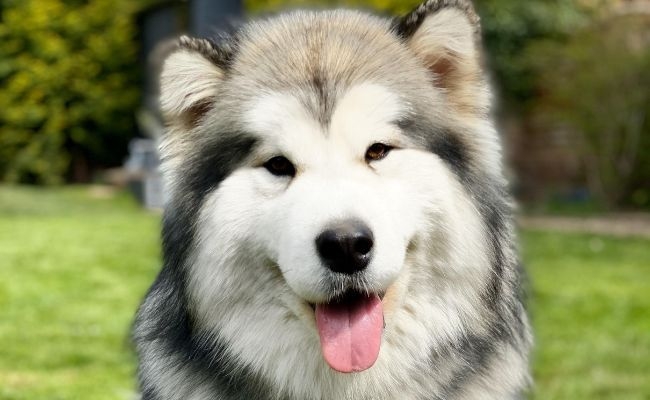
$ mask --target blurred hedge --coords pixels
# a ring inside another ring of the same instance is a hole
[[[548,128],[567,128],[572,134],[570,140],[582,162],[586,181],[592,195],[605,207],[612,208],[623,205],[650,206],[650,15],[628,14],[622,13],[603,18],[598,18],[563,41],[540,41],[530,48],[526,58],[536,72],[538,89],[535,112]]]
[[[109,165],[121,162],[128,140],[135,132],[133,112],[138,101],[139,91],[137,76],[137,53],[133,15],[136,9],[132,1],[126,0],[4,0],[0,6],[0,142],[0,179],[8,182],[57,183],[76,173],[80,179],[93,166]]]

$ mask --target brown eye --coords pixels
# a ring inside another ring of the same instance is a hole
[[[373,143],[367,150],[365,155],[365,159],[367,162],[380,160],[386,157],[388,153],[392,150],[392,147],[381,143]]]
[[[293,164],[286,158],[282,156],[276,156],[267,161],[263,166],[272,174],[278,176],[288,176],[292,177],[295,176],[295,168]]]

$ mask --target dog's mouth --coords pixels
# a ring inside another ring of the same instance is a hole
[[[384,323],[383,309],[381,296],[377,294],[364,294],[356,292],[349,292],[343,296],[327,303],[311,305],[315,312],[316,323],[320,339],[322,353],[329,366],[335,370],[343,373],[358,372],[368,369],[374,364],[378,357]]]

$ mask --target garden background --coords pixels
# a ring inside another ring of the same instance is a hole
[[[135,359],[127,337],[135,309],[159,267],[159,212],[143,208],[129,189],[123,166],[131,138],[146,136],[141,110],[147,107],[147,82],[153,79],[144,57],[143,16],[160,7],[192,2],[141,0],[0,0],[0,399],[132,399],[135,392]],[[483,43],[499,105],[495,111],[505,143],[508,169],[519,204],[523,256],[530,275],[530,310],[535,327],[537,347],[533,362],[536,383],[531,399],[650,399],[650,63],[650,0],[475,0],[484,28]],[[351,0],[347,1],[249,0],[243,2],[244,18],[295,6],[343,6],[375,9],[385,13],[403,13],[416,4],[418,0]]]

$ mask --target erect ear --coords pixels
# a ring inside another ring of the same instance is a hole
[[[476,93],[484,88],[481,60],[480,43],[480,29],[479,18],[475,12],[470,0],[427,0],[405,16],[395,21],[394,29],[432,74],[436,86],[445,89],[451,102],[464,110],[470,106],[473,111],[477,107],[482,108],[486,102],[478,98]]]
[[[189,128],[195,126],[198,121],[212,106],[218,90],[219,85],[223,80],[225,71],[232,56],[232,49],[226,45],[221,46],[210,40],[194,38],[184,36],[179,39],[176,49],[165,60],[162,69],[160,81],[160,105],[163,116],[167,123],[174,127]]]

